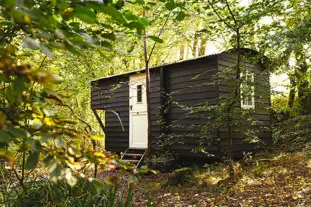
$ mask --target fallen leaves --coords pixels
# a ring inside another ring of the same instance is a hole
[[[146,206],[145,197],[152,198],[154,206],[211,206],[237,206],[241,207],[258,206],[311,206],[311,175],[309,166],[310,158],[310,154],[301,153],[291,154],[283,154],[272,157],[269,162],[262,162],[258,161],[258,165],[244,168],[242,167],[239,168],[240,176],[237,182],[219,182],[219,176],[222,176],[223,181],[227,178],[223,173],[225,166],[217,168],[213,170],[204,171],[199,171],[197,185],[169,188],[163,188],[159,185],[151,190],[145,190],[146,182],[149,186],[154,182],[159,183],[164,182],[168,176],[167,174],[159,174],[152,178],[144,177],[138,184],[136,202],[135,206]]]

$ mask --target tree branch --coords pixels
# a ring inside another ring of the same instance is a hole
[[[163,32],[166,25],[169,19],[171,13],[170,11],[163,25],[162,26],[162,27],[158,35],[158,39],[160,37]],[[148,64],[149,62],[154,50],[157,43],[158,42],[154,42],[153,46],[149,54],[148,58],[147,62],[148,60]]]
[[[232,11],[229,5],[228,0],[226,0],[226,5],[233,20],[235,24],[236,28],[238,28],[238,23],[235,17],[235,16]]]
[[[216,9],[210,1],[208,1],[209,4],[212,8],[214,12],[218,17],[227,27],[236,32],[236,29],[233,27],[227,22],[222,18]]]

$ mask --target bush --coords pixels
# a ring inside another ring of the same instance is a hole
[[[274,131],[274,137],[273,135],[275,145],[289,151],[301,150],[301,149],[306,147],[306,143],[307,144],[311,142],[311,115],[306,115],[302,116],[298,116],[294,118],[275,124]]]
[[[106,185],[103,187],[99,187],[100,183],[91,182],[81,179],[79,179],[77,184],[73,188],[65,181],[60,181],[56,183],[46,180],[37,181],[26,183],[25,184],[28,193],[13,191],[9,194],[9,198],[6,198],[5,206],[21,206],[25,207],[46,206],[72,207],[97,206],[132,206],[132,202],[133,196],[132,187],[130,186],[127,192],[127,195],[125,196],[117,191],[117,185]]]

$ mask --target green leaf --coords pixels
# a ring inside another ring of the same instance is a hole
[[[135,3],[140,5],[144,5],[145,3],[145,1],[143,0],[136,0]]]
[[[185,19],[186,15],[183,11],[180,11],[177,16],[176,19],[176,20],[181,21]]]
[[[9,80],[8,76],[2,73],[0,73],[0,82],[8,82]]]
[[[0,142],[9,143],[12,139],[12,138],[8,132],[4,131],[0,131]]]
[[[96,7],[96,10],[103,13],[108,15],[112,17],[115,20],[121,24],[125,24],[126,23],[126,19],[124,17],[114,6],[108,5],[104,7]]]
[[[167,2],[165,5],[165,6],[168,10],[172,10],[176,8],[176,3],[175,2],[171,0],[172,1]]]
[[[50,155],[46,157],[43,161],[45,165],[47,165],[52,161],[54,157],[51,155]]]
[[[155,36],[149,36],[147,37],[158,43],[163,43],[163,39],[160,38]]]
[[[100,44],[100,45],[108,50],[111,50],[112,48],[112,47],[111,43],[110,43],[106,41],[102,41]]]
[[[108,39],[114,41],[116,40],[116,35],[113,33],[102,33],[101,36],[106,39]]]
[[[91,136],[91,139],[97,141],[103,141],[104,140],[104,136]]]
[[[6,8],[13,7],[15,6],[16,2],[16,0],[1,0],[0,3],[0,5]]]
[[[104,183],[99,180],[95,179],[94,180],[93,178],[92,183],[97,189],[103,189],[105,187]]]
[[[87,8],[82,6],[79,6],[75,8],[75,16],[79,18],[81,20],[85,22],[90,24],[94,24],[98,22],[97,19],[96,14],[92,11],[88,9]]]
[[[21,138],[25,138],[29,137],[29,132],[26,131],[26,130],[19,128],[9,128],[8,130],[11,135],[15,137]]]
[[[28,139],[26,143],[28,143],[31,147],[32,150],[36,151],[40,151],[42,149],[42,145],[41,144],[38,140],[32,139]]]
[[[136,20],[139,18],[131,12],[130,11],[126,11],[124,12],[123,13],[123,14],[126,19],[131,21]]]
[[[145,27],[142,23],[138,22],[132,22],[126,25],[128,28],[133,29],[141,30],[145,29]]]
[[[19,94],[23,92],[25,90],[26,86],[26,79],[23,77],[18,77],[14,80],[13,87],[14,93]]]
[[[145,17],[141,17],[141,19],[140,17],[138,21],[143,25],[146,27],[151,24],[149,22]]]
[[[62,168],[63,169],[61,164],[59,164],[56,160],[49,168],[49,172],[51,176],[51,177],[55,178],[51,180],[57,180],[58,177],[61,176],[62,172]]]
[[[34,152],[30,154],[26,161],[25,165],[25,169],[30,170],[35,168],[36,167],[39,160],[39,157],[40,153],[38,152]]]

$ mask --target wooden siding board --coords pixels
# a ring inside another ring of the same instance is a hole
[[[168,113],[166,117],[170,125],[169,132],[177,136],[181,136],[181,139],[184,144],[178,144],[174,145],[173,149],[187,150],[190,151],[199,147],[199,142],[201,139],[202,135],[200,134],[202,126],[208,121],[201,117],[194,117],[199,115],[197,114],[188,114],[188,110],[185,110],[181,105],[193,107],[191,106],[206,104],[206,102],[211,102],[216,105],[218,96],[217,86],[213,86],[210,84],[213,80],[214,77],[217,72],[217,59],[213,58],[209,58],[208,61],[198,61],[194,60],[191,64],[187,64],[170,67],[165,70],[166,75],[165,79],[167,87],[167,92],[169,96],[169,100],[173,103],[170,104]],[[219,147],[213,146],[215,152]]]
[[[270,94],[269,76],[268,71],[263,70],[263,67],[258,64],[254,64],[251,60],[247,58],[246,61],[245,68],[254,72],[255,88],[255,111],[249,116],[258,121],[262,122],[258,124],[258,128],[266,126],[269,128],[268,131],[263,131],[258,134],[259,138],[263,140],[272,139],[271,133],[270,118],[270,113],[269,109],[270,105],[270,98],[268,94]],[[240,133],[233,133],[233,151],[240,152],[243,148],[246,150],[253,150],[255,145],[245,142],[245,136]],[[236,65],[237,59],[237,55],[227,54],[218,55],[219,59],[219,71],[225,70]],[[220,75],[221,79],[221,83],[219,86],[219,96],[225,98],[229,98],[230,96],[231,88],[228,84],[228,77],[224,77]],[[225,148],[227,141],[228,134],[225,130],[221,129],[220,131],[221,143],[221,150],[225,150]],[[265,88],[266,92],[262,92],[257,89],[260,88]],[[238,104],[240,108],[240,103],[238,103]],[[232,74],[234,78],[234,74],[232,73]]]
[[[129,88],[128,84],[129,78],[127,77],[118,78],[106,80],[105,79],[97,81],[99,83],[92,89],[91,96],[92,94],[91,104],[92,108],[99,109],[106,109],[105,124],[106,122],[105,131],[105,135],[106,137],[105,142],[105,146],[108,151],[120,152],[125,150],[129,144],[128,135],[129,137]],[[121,125],[117,116],[107,110],[113,110],[119,113],[120,119],[122,120],[123,126],[125,131],[123,131]],[[108,96],[112,98],[102,98]]]

